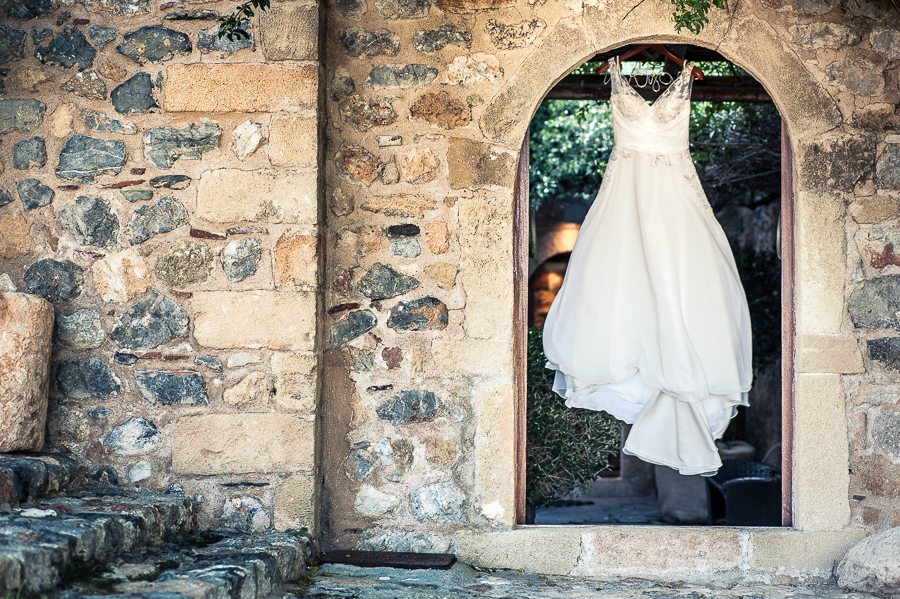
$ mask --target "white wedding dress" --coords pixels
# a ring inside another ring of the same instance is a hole
[[[545,321],[543,340],[549,368],[556,369],[554,390],[566,399],[566,406],[605,411],[633,426],[622,451],[648,462],[674,468],[682,474],[714,474],[722,464],[714,441],[722,436],[739,405],[745,405],[752,380],[750,320],[747,303],[729,244],[707,201],[688,151],[690,107],[691,69],[690,63],[662,96],[651,106],[623,79],[617,63],[610,68],[612,87],[611,103],[615,143],[600,190],[580,230],[563,283]]]

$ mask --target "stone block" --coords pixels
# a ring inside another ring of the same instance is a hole
[[[168,67],[165,88],[164,111],[171,112],[276,112],[315,108],[318,90],[318,71],[316,67],[295,65],[236,64],[195,64],[175,65]],[[253,85],[234,85],[234,81],[252,81]]]
[[[317,120],[313,117],[305,117],[292,116],[272,119],[269,129],[269,140],[268,153],[270,162],[274,165],[279,166],[310,167],[317,165]]]
[[[315,287],[317,280],[317,236],[300,231],[288,231],[280,237],[273,250],[274,262],[273,271],[276,287]]]
[[[275,391],[274,402],[283,409],[305,412],[314,412],[316,408],[317,370],[315,355],[290,352],[276,352],[271,356],[271,370],[275,377]]]
[[[847,591],[854,591],[886,597],[895,596],[900,586],[900,527],[882,531],[860,541],[850,549],[835,570],[838,584]]]
[[[513,370],[513,347],[511,343],[503,341],[493,341],[466,339],[435,338],[432,342],[431,350],[435,371],[443,376],[457,376],[478,375],[511,377]]]
[[[517,157],[510,153],[493,150],[490,146],[469,140],[456,138],[450,140],[450,145],[447,156],[451,189],[474,189],[486,187],[498,186],[511,188],[514,183]]]
[[[180,474],[211,475],[309,471],[314,465],[315,436],[313,424],[295,416],[269,413],[244,413],[240,414],[221,414],[184,417],[179,420],[175,428],[172,461],[174,471]]]
[[[474,483],[474,496],[479,498],[479,504],[474,507],[497,525],[512,526],[515,522],[515,414],[515,388],[512,382],[488,380],[476,382],[472,389],[471,400],[475,421],[473,460],[475,464]]]
[[[230,169],[203,172],[198,188],[196,217],[217,223],[262,222],[312,225],[317,223],[317,181],[315,172],[287,173],[278,173],[270,171],[245,171]]]
[[[844,288],[846,272],[845,202],[841,196],[823,192],[803,192],[796,195],[796,225],[795,244],[797,251],[796,295],[797,331],[801,334],[838,334],[845,311]]]
[[[566,575],[575,567],[582,550],[581,541],[582,527],[567,526],[551,527],[531,526],[512,530],[497,532],[490,532],[471,530],[464,530],[457,534],[458,558],[461,562],[474,566],[485,568],[523,569],[537,574]]]
[[[31,225],[25,218],[23,212],[15,212],[0,217],[0,259],[7,260],[28,255],[34,247],[34,242],[30,233]]]
[[[856,337],[848,335],[804,335],[798,336],[799,362],[798,372],[811,373],[824,373],[847,374],[863,373],[865,369]]]
[[[270,292],[266,291],[238,292],[195,292],[190,301],[191,308],[194,314],[194,335],[201,346],[223,349],[242,348],[264,348],[287,351],[310,351],[314,349],[316,325],[316,299],[314,294],[301,292]]]
[[[316,510],[315,477],[294,474],[282,479],[276,488],[274,498],[274,525],[277,530],[296,529],[304,527],[315,534]]]
[[[109,254],[92,265],[91,270],[93,275],[94,287],[103,300],[107,302],[126,303],[139,296],[148,290],[152,281],[148,267],[135,248],[129,248],[117,253]]]
[[[239,405],[250,403],[259,404],[264,404],[269,396],[269,389],[264,372],[255,372],[248,375],[237,384],[224,391],[223,396],[223,401],[228,404]]]
[[[893,197],[882,195],[874,195],[869,197],[859,198],[850,206],[850,212],[856,222],[863,224],[873,224],[888,220],[896,219],[900,214],[900,205]]]
[[[303,6],[283,9],[275,9],[261,12],[259,25],[262,48],[266,59],[271,61],[294,60],[318,60],[319,8],[316,6]]]
[[[835,565],[844,555],[849,547],[864,535],[864,531],[818,532],[805,532],[772,528],[774,529],[751,529],[750,534],[750,544],[752,548],[749,558],[749,565],[756,578],[761,578],[765,575],[795,576],[798,571],[808,576],[819,576],[825,579],[829,578]]]

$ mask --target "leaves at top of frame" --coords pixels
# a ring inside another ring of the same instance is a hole
[[[696,35],[700,33],[704,26],[708,24],[709,20],[707,15],[712,5],[720,9],[725,9],[725,0],[671,0],[674,7],[672,18],[676,32],[680,33],[682,29],[686,29]]]
[[[261,11],[266,10],[270,8],[270,0],[249,0],[249,1],[237,6],[231,14],[219,18],[219,27],[217,33],[218,38],[226,37],[230,41],[234,41],[239,38],[249,39],[250,35],[244,28],[244,24],[247,18],[255,16],[254,9]]]

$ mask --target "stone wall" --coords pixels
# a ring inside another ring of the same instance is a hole
[[[234,9],[234,2],[120,0],[86,1],[27,0],[0,3],[0,130],[3,134],[0,182],[0,270],[3,287],[43,296],[54,304],[56,315],[47,451],[71,453],[94,479],[191,494],[200,505],[201,524],[251,529],[313,527],[315,520],[316,431],[319,261],[319,9],[313,2],[280,2],[250,25],[251,40],[217,39],[215,18]]]

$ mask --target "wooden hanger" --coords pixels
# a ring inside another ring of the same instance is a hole
[[[661,44],[644,44],[638,45],[634,48],[618,57],[620,61],[627,59],[648,49],[652,49],[669,58],[679,65],[683,67],[686,60],[677,56]],[[607,71],[612,66],[612,59],[599,67],[595,72],[597,76]],[[705,79],[704,74],[695,66],[692,67],[692,75],[701,81]]]

